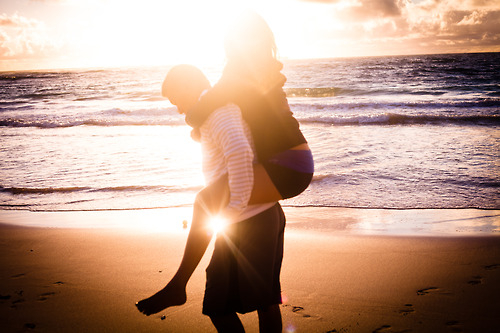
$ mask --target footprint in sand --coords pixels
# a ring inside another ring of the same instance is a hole
[[[415,312],[415,311],[412,304],[405,304],[405,308],[402,309],[398,312],[402,315],[405,316]]]
[[[373,331],[372,332],[372,333],[387,332],[392,329],[390,325],[384,325],[378,328]]]
[[[494,270],[498,268],[500,268],[500,264],[494,264],[490,265],[484,266],[484,269],[487,270]]]
[[[454,321],[448,321],[446,324],[446,326],[450,328],[452,331],[453,332],[463,332],[463,330],[460,323],[458,321],[452,320]]]
[[[24,273],[19,273],[21,274],[17,274],[10,277],[13,279],[15,279],[23,277],[27,274]]]
[[[410,329],[405,329],[401,331],[393,331],[391,326],[389,325],[384,325],[380,327],[373,331],[371,332],[374,333],[381,333],[385,332],[398,333],[409,333],[413,331]]]
[[[342,328],[338,330],[336,329],[330,330],[325,333],[345,333],[349,332],[349,329]]]
[[[24,291],[22,290],[18,291],[15,291],[15,294],[19,297],[16,299],[12,300],[11,304],[11,308],[16,308],[17,306],[17,304],[25,302],[25,299],[23,297]],[[10,300],[10,297],[9,298]]]
[[[468,284],[473,285],[477,285],[482,283],[482,279],[484,279],[480,276],[473,276],[475,277],[471,277],[473,278],[467,282]]]
[[[48,299],[48,297],[52,296],[56,294],[55,292],[48,292],[44,293],[38,296],[38,301],[44,301]]]
[[[289,305],[285,304],[287,305],[283,305],[283,307],[291,307],[291,310],[292,312],[300,314],[302,317],[307,318],[311,318],[314,317],[308,314],[306,314],[301,312],[305,309],[304,308],[300,306],[295,306]]]
[[[11,303],[11,308],[16,308],[19,303],[21,303],[25,302],[25,299],[23,298],[18,298],[20,299],[13,300]]]
[[[429,287],[427,288],[421,289],[417,291],[417,295],[426,295],[430,293],[431,292],[437,291],[440,289],[436,287]]]
[[[24,328],[29,329],[35,329],[36,325],[37,324],[31,323],[26,323],[24,326]]]
[[[478,275],[473,277],[472,278],[472,279],[467,282],[468,284],[473,285],[477,285],[482,283],[483,281],[483,277]],[[489,265],[483,266],[484,269],[488,271],[492,271],[498,269],[500,266],[499,264],[491,264],[493,265]]]

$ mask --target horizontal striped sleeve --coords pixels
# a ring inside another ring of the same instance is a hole
[[[209,119],[209,129],[216,146],[220,147],[223,157],[228,176],[230,193],[229,209],[235,212],[241,212],[247,207],[253,186],[253,166],[254,154],[246,132],[239,108],[234,105],[230,105],[219,109],[214,112]]]

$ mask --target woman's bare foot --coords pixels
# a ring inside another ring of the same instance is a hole
[[[136,307],[137,307],[139,311],[148,316],[159,312],[169,307],[181,305],[185,303],[187,298],[186,296],[186,292],[184,287],[179,287],[171,282],[161,290],[152,296],[136,303]]]

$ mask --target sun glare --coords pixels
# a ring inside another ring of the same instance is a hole
[[[215,234],[222,233],[227,225],[227,220],[224,219],[219,217],[212,217],[209,224],[210,226],[211,231]]]
[[[240,13],[246,10],[252,10],[262,15],[267,21],[276,34],[278,45],[282,42],[285,53],[300,53],[294,38],[287,35],[295,32],[289,28],[293,18],[273,14],[285,5],[283,1],[269,2],[265,0],[245,1],[226,0],[202,1],[198,0],[174,1],[159,1],[145,0],[139,3],[131,0],[110,0],[102,2],[94,1],[78,3],[82,10],[77,11],[73,25],[67,29],[76,29],[73,33],[75,46],[73,56],[87,62],[86,66],[99,65],[110,66],[133,65],[162,65],[183,62],[202,66],[207,65],[222,65],[225,61],[223,40],[229,26]],[[289,4],[288,9],[297,12],[300,8]],[[87,20],[90,14],[93,20]]]
[[[57,10],[49,10],[48,1],[37,1],[38,5],[45,8],[29,27],[28,35],[18,37],[29,41],[29,45],[40,46],[39,54],[45,59],[43,64],[34,60],[25,60],[25,66],[32,62],[35,67],[43,67],[66,68],[172,65],[178,63],[190,63],[202,67],[222,67],[225,62],[224,45],[223,41],[230,25],[246,10],[254,11],[263,17],[274,32],[278,46],[279,56],[283,58],[294,58],[310,54],[314,49],[308,41],[315,34],[312,28],[318,24],[313,11],[301,0],[214,0],[210,1],[196,0],[175,1],[171,0],[144,0],[139,2],[130,0],[67,0],[58,2]],[[18,49],[22,46],[14,39],[9,43]],[[37,51],[30,46],[24,51],[29,53]],[[36,23],[40,24],[40,29],[34,29],[31,25]],[[286,7],[286,15],[282,14]],[[47,48],[42,48],[47,43]]]
[[[170,64],[181,62],[193,63],[199,65],[217,65],[224,62],[223,39],[228,26],[237,15],[245,9],[243,2],[223,0],[205,1],[194,0],[180,1],[147,1],[138,3],[135,1],[110,0],[100,3],[92,3],[95,10],[92,14],[92,22],[88,21],[88,11],[82,11],[80,21],[79,43],[89,46],[85,50],[87,61],[92,61],[115,65],[133,64],[137,65]]]

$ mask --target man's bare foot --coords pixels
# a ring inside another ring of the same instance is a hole
[[[171,283],[170,282],[167,286],[152,296],[136,303],[138,310],[148,316],[159,312],[169,307],[181,305],[185,303],[187,298],[185,288],[180,288]]]

